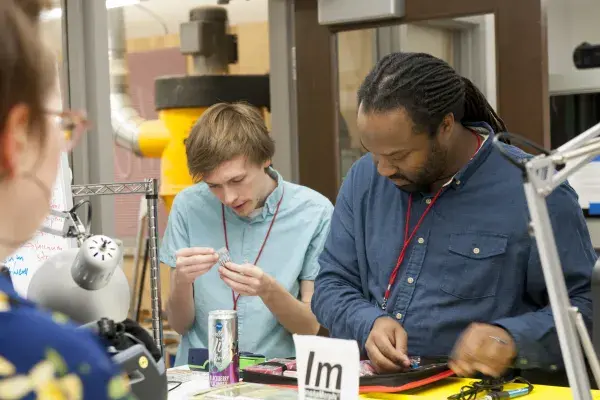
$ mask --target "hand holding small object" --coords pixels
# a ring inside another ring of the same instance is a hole
[[[265,296],[269,291],[272,282],[272,278],[257,266],[247,263],[239,265],[229,261],[225,266],[219,266],[219,273],[221,278],[234,292],[244,296]]]
[[[175,275],[177,283],[189,284],[194,282],[195,279],[209,271],[214,266],[218,259],[218,255],[213,249],[209,248],[196,247],[194,248],[187,248],[181,249],[176,252],[176,266]]]
[[[231,257],[229,252],[227,248],[223,247],[216,251],[216,252],[218,256],[218,261],[219,265],[224,266],[227,262],[231,262]]]
[[[389,317],[380,317],[375,322],[365,344],[367,354],[377,372],[379,373],[388,372],[396,372],[408,369],[410,368],[410,361],[407,355],[407,334],[403,327],[395,320]]]
[[[492,325],[479,323],[473,323],[466,329],[457,342],[453,351],[452,359],[448,366],[459,376],[471,376],[478,372],[493,377],[499,377],[511,366],[517,354],[516,346],[512,337],[507,331],[500,327]]]

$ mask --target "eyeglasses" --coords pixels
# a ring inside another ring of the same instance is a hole
[[[48,112],[53,121],[64,134],[65,145],[63,149],[64,151],[69,152],[75,147],[82,135],[89,127],[89,122],[83,113],[72,111],[64,111],[60,112]]]

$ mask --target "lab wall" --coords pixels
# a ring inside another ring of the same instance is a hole
[[[547,12],[548,34],[549,78],[549,90],[551,94],[579,93],[584,92],[600,92],[600,69],[584,70],[577,70],[573,64],[573,49],[584,41],[593,44],[600,44],[600,27],[598,23],[598,15],[600,15],[600,2],[596,0],[549,0]],[[600,250],[600,219],[588,218],[588,225],[594,246]]]
[[[576,69],[573,64],[573,51],[576,46],[586,41],[593,44],[600,44],[600,28],[597,20],[600,13],[600,2],[596,0],[546,0],[547,20],[547,29],[549,85],[549,92],[554,93],[591,91],[600,91],[600,69],[583,71]],[[481,23],[488,49],[495,49],[494,20],[494,15],[485,15],[482,22],[481,17],[474,17],[458,18],[461,20]],[[495,93],[495,79],[491,78],[496,75],[495,66],[496,62],[494,51],[486,52],[484,61],[486,66],[488,81],[487,93]]]
[[[578,89],[582,82],[586,82],[586,89],[594,88],[600,90],[600,70],[579,71],[573,66],[572,56],[574,48],[583,42],[600,43],[600,27],[598,23],[598,15],[600,15],[600,2],[593,0],[549,0],[547,12],[548,18],[548,33],[549,75],[554,76],[565,76],[564,89]],[[555,85],[550,90],[556,90],[559,88]]]
[[[600,44],[600,27],[597,22],[597,18],[600,13],[600,2],[596,0],[547,0],[547,27],[549,90],[550,94],[561,94],[591,92],[600,92],[600,69],[595,69],[583,71],[575,68],[573,62],[573,49],[584,41],[594,44]],[[486,93],[496,93],[495,67],[496,63],[494,51],[486,53]],[[494,17],[490,15],[486,17],[481,27],[484,33],[488,49],[495,49]],[[588,225],[594,246],[600,250],[600,219],[594,218],[588,218]],[[494,107],[496,99],[490,98],[490,102]],[[471,18],[464,18],[467,22]]]
[[[550,82],[550,92],[576,91],[600,89],[600,70],[578,71],[572,65],[572,52],[575,46],[584,41],[600,44],[600,29],[597,24],[597,17],[600,13],[600,2],[596,0],[547,0],[548,47]],[[143,7],[125,7],[128,52],[130,60],[152,58],[151,52],[177,48],[179,42],[178,33],[180,24],[188,19],[189,10],[197,6],[215,4],[215,0],[177,0],[171,3],[160,0],[143,1]],[[231,68],[231,73],[268,73],[269,48],[268,41],[268,0],[232,1],[227,8],[232,29],[239,37],[240,62]],[[115,149],[115,180],[123,180],[158,175],[159,160],[137,160],[129,153]],[[116,210],[116,234],[125,240],[126,247],[131,247],[137,226],[137,211],[139,204],[136,198],[122,199]],[[494,16],[484,16],[485,22],[482,26],[489,49],[481,61],[485,63],[487,72],[485,93],[496,93]],[[140,102],[141,114],[152,114],[152,86],[144,79],[134,84],[136,93],[132,93],[134,102]],[[58,53],[60,46],[60,20],[43,25],[50,44],[55,45]],[[362,41],[364,53],[369,53],[363,60],[368,64],[372,64],[371,51],[366,49],[373,43],[361,32],[347,33],[348,42]],[[352,63],[348,60],[340,64],[341,82],[346,84],[349,79],[344,79],[349,70],[365,70],[369,68],[357,68],[356,57]],[[590,221],[596,243],[600,248],[600,222]],[[495,106],[496,100],[492,94],[489,102]],[[134,66],[131,72],[134,77],[138,66]],[[166,215],[161,212],[160,220],[165,221]],[[421,30],[425,28],[413,27]]]

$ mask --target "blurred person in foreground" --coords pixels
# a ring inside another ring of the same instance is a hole
[[[49,212],[53,186],[56,180],[61,152],[71,150],[86,124],[83,115],[61,110],[55,61],[40,39],[38,19],[44,5],[38,0],[1,0],[0,6],[0,147],[0,260],[4,260],[33,237]],[[2,275],[0,279],[0,399],[133,399],[127,379],[110,359],[101,340],[91,332],[78,329],[63,316],[40,310],[32,303],[19,296],[13,288],[9,277]]]

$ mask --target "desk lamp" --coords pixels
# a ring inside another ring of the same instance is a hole
[[[71,248],[58,253],[46,261],[32,277],[28,291],[28,298],[45,308],[60,312],[66,315],[78,324],[84,324],[104,318],[120,322],[127,318],[130,300],[129,291],[129,284],[121,266],[122,254],[121,247],[111,238],[101,235],[94,235],[82,241],[79,248]]]
[[[154,344],[149,334],[131,321],[126,320],[129,309],[130,297],[128,281],[122,269],[122,250],[115,240],[107,236],[89,234],[89,227],[85,227],[76,212],[82,204],[88,203],[88,223],[91,219],[90,201],[84,200],[67,212],[52,210],[50,214],[65,219],[63,230],[57,230],[44,226],[40,230],[47,233],[76,240],[79,247],[65,250],[48,259],[33,275],[29,285],[27,298],[45,308],[63,313],[83,329],[89,329],[102,337],[113,360],[117,364],[128,374],[134,395],[140,399],[168,399],[165,361],[158,349],[153,349]]]
[[[534,237],[539,254],[543,274],[564,363],[574,400],[592,400],[591,387],[585,361],[586,357],[597,385],[600,387],[600,361],[595,350],[587,327],[579,310],[571,305],[568,291],[554,234],[546,198],[558,187],[567,181],[568,177],[588,164],[600,154],[600,124],[597,124],[553,151],[549,151],[518,135],[506,132],[499,133],[494,138],[494,145],[505,158],[521,170],[524,181],[524,191],[528,206],[530,223],[530,234]],[[515,152],[511,152],[502,141],[508,139],[513,144],[532,147],[541,154],[528,158],[515,158]],[[592,277],[592,292],[594,289],[594,280],[598,278],[595,272]]]

